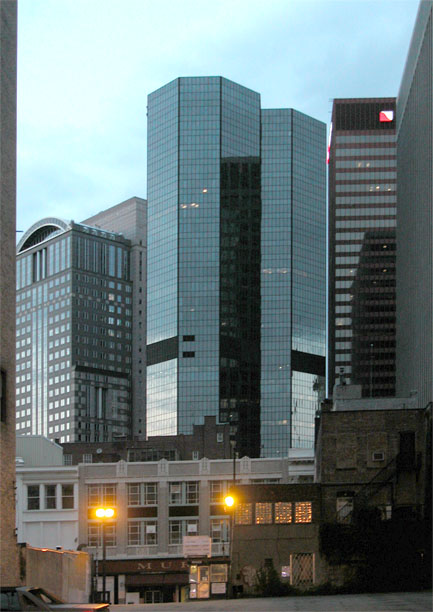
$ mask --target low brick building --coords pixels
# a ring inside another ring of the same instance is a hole
[[[316,481],[320,482],[322,503],[322,523],[320,531],[320,550],[328,565],[328,581],[339,586],[351,583],[361,589],[418,588],[431,584],[431,449],[431,404],[424,408],[419,408],[415,398],[375,398],[347,397],[346,389],[337,389],[334,403],[324,402],[317,422],[316,439]]]
[[[234,515],[232,570],[233,589],[239,593],[251,593],[255,591],[256,573],[260,569],[273,566],[284,583],[306,590],[324,581],[325,572],[319,551],[319,530],[321,519],[321,489],[319,484],[265,484],[259,487],[252,485],[237,487],[234,491],[236,507]]]
[[[198,460],[204,457],[211,459],[229,459],[232,455],[230,440],[230,424],[217,424],[215,416],[205,416],[203,425],[194,425],[192,435],[180,434],[176,436],[165,436],[151,437],[146,440],[141,440],[120,438],[114,441],[99,443],[66,443],[62,444],[64,451],[64,461],[66,465],[76,465],[80,463],[111,463],[123,460],[129,462],[156,461],[163,459],[170,461],[182,460]]]

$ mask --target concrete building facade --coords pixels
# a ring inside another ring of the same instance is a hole
[[[0,4],[0,104],[1,119],[0,138],[0,468],[1,472],[0,487],[0,581],[2,585],[17,583],[18,578],[18,553],[16,545],[14,508],[15,498],[15,368],[15,249],[16,227],[16,129],[17,57],[17,4],[15,0],[3,0]]]
[[[16,466],[16,521],[18,542],[35,548],[75,550],[79,547],[78,536],[78,468],[63,466],[63,451],[60,445],[43,436],[17,436],[16,445],[17,449]],[[86,594],[90,595],[90,588]]]
[[[397,101],[398,220],[397,227],[397,393],[402,396],[416,391],[420,408],[433,401],[433,330],[432,326],[433,298],[433,257],[432,253],[433,233],[433,198],[432,175],[433,107],[432,103],[433,71],[432,18],[433,4],[430,0],[421,0]]]

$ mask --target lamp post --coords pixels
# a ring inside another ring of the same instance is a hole
[[[229,562],[228,581],[227,596],[232,595],[232,575],[233,553],[233,535],[234,519],[235,499],[232,495],[228,494],[224,499],[225,511],[230,513],[230,527],[229,550]]]
[[[113,519],[115,516],[115,510],[112,508],[97,508],[95,514],[98,519],[100,519],[100,523],[102,528],[102,534],[103,564],[103,588],[102,586],[104,602],[105,601],[106,585],[106,523],[107,519]]]

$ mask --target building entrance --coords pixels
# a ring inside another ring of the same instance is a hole
[[[161,590],[149,590],[144,592],[144,602],[145,604],[156,603],[162,603],[163,601],[163,594]]]

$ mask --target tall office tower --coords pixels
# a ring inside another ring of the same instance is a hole
[[[145,437],[146,399],[146,282],[147,250],[146,246],[147,226],[147,201],[138,197],[133,197],[104,211],[84,221],[84,224],[114,232],[120,233],[131,242],[130,261],[132,288],[132,358],[131,381],[132,415],[132,436],[139,439]]]
[[[347,382],[362,385],[362,396],[389,396],[395,394],[395,256],[396,193],[395,98],[371,98],[367,99],[335,99],[333,106],[329,154],[329,211],[328,228],[329,236],[328,353],[328,394],[332,393],[333,385],[340,376]]]
[[[39,434],[62,442],[111,440],[117,436],[129,436],[131,432],[131,404],[130,400],[132,308],[132,286],[129,269],[130,243],[121,235],[54,218],[47,218],[36,223],[23,235],[17,247],[17,285],[16,380],[17,386],[16,405],[17,429],[20,434]]]
[[[324,374],[325,324],[325,125],[294,110],[261,110],[259,94],[221,77],[179,78],[148,96],[148,226],[147,435],[190,433],[193,425],[202,423],[205,415],[214,415],[233,426],[239,454],[253,456],[285,456],[291,446],[312,446],[314,415]]]
[[[1,502],[0,527],[0,585],[19,584],[18,563],[18,552],[15,533],[15,331],[15,264],[16,208],[16,97],[17,51],[17,4],[15,0],[1,0],[0,5],[0,105],[1,112],[0,133],[0,474],[0,496]]]
[[[432,213],[433,200],[432,179],[433,166],[432,159],[432,73],[433,69],[432,20],[433,2],[424,0],[420,4],[397,102],[398,219],[397,228],[397,393],[402,396],[416,390],[420,408],[433,400],[432,325],[433,292],[432,247],[433,222]]]

